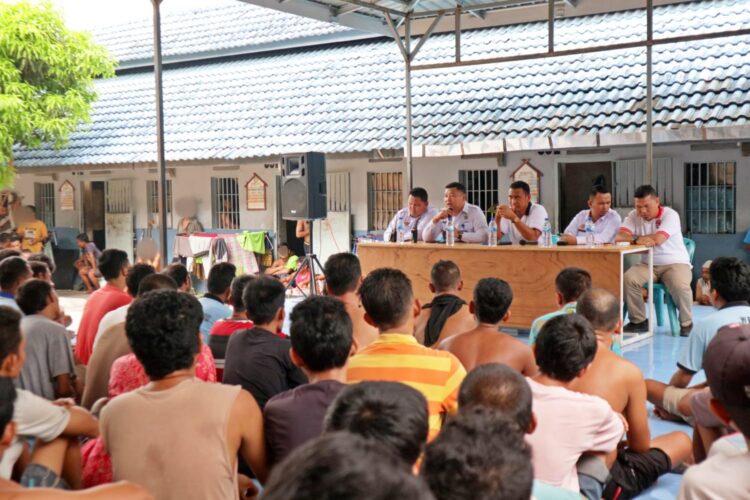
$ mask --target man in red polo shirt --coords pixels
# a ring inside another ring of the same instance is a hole
[[[106,285],[92,293],[85,305],[77,335],[75,353],[80,362],[87,366],[90,359],[93,345],[99,324],[104,315],[113,310],[130,303],[133,299],[126,291],[126,278],[130,265],[127,253],[118,249],[107,249],[102,254],[99,261],[99,270],[106,281]]]

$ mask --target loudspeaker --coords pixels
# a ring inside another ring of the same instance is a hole
[[[288,220],[314,220],[327,218],[326,171],[324,154],[311,152],[303,154],[287,155],[281,157],[281,172],[282,176],[281,197],[282,218]]]

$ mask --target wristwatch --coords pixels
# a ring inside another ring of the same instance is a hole
[[[633,245],[637,244],[637,241],[639,237],[637,235],[633,235],[631,242]]]
[[[515,224],[520,221],[520,218],[516,217],[512,222],[512,224]]]

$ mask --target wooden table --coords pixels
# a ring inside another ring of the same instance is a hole
[[[652,250],[643,246],[622,246],[612,245],[589,248],[581,246],[556,246],[548,249],[535,246],[504,246],[490,247],[474,244],[457,244],[452,247],[435,243],[401,244],[377,242],[359,242],[358,253],[364,275],[379,267],[393,267],[403,271],[411,278],[416,296],[422,304],[429,302],[432,296],[428,288],[431,268],[438,260],[447,259],[457,263],[461,271],[464,287],[460,294],[467,302],[471,300],[474,287],[479,279],[486,277],[500,277],[510,284],[514,295],[508,327],[528,329],[535,318],[559,308],[555,300],[555,278],[559,271],[566,267],[580,267],[591,273],[594,287],[607,289],[620,298],[622,312],[623,297],[623,276],[624,256],[630,254],[647,253],[652,267]],[[649,333],[625,337],[623,345],[648,338],[653,334]],[[651,280],[649,286],[649,311],[653,310],[652,299],[653,293]]]

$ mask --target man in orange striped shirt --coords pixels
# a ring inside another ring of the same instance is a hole
[[[427,348],[418,343],[413,334],[415,318],[420,314],[420,304],[414,297],[410,280],[404,273],[396,269],[382,268],[374,271],[365,278],[359,289],[362,304],[365,310],[365,320],[379,329],[379,338],[350,359],[347,372],[348,382],[354,383],[366,380],[377,380],[401,382],[422,392],[428,402],[429,414],[429,440],[435,437],[439,431],[445,416],[456,411],[458,389],[467,372],[458,359],[452,354]]]

